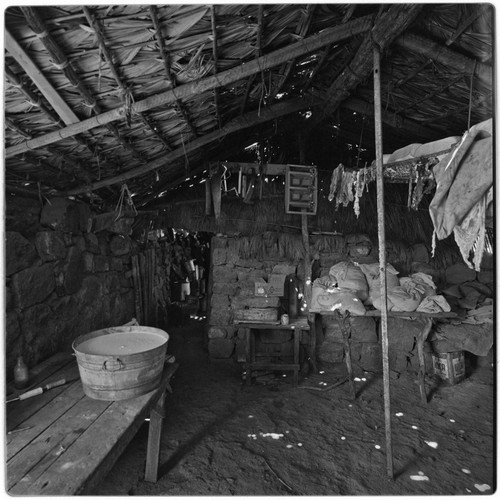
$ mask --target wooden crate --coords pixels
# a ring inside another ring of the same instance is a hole
[[[278,312],[276,308],[249,308],[247,309],[240,309],[234,311],[234,322],[251,322],[274,323],[278,321]]]

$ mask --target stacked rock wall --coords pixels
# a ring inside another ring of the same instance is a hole
[[[90,208],[83,204],[64,199],[54,199],[37,209],[37,204],[30,201],[24,208],[22,199],[7,204],[5,243],[5,265],[6,281],[5,294],[6,334],[5,345],[7,378],[10,378],[17,355],[22,354],[29,366],[33,366],[58,351],[69,351],[73,340],[78,336],[104,327],[126,323],[134,316],[134,294],[131,276],[131,254],[137,251],[137,245],[124,230],[124,225],[118,230],[111,225],[108,230],[103,230],[96,234],[91,232],[92,220]]]

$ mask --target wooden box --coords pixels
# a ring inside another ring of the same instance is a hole
[[[278,323],[278,310],[275,308],[249,308],[247,309],[240,309],[234,311],[234,322],[236,323],[240,322],[269,323]]]

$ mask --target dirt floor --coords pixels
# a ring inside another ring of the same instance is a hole
[[[348,383],[329,388],[346,378],[346,370],[343,364],[321,365],[321,372],[301,379],[298,388],[291,387],[291,377],[279,375],[247,388],[243,382],[241,366],[233,361],[210,361],[203,342],[203,323],[191,319],[185,327],[170,330],[169,354],[174,354],[180,365],[172,384],[173,394],[169,395],[162,441],[159,478],[156,484],[143,481],[148,425],[144,425],[94,495],[186,496],[193,495],[465,495],[493,494],[496,490],[495,379],[491,362],[477,369],[464,381],[454,386],[444,386],[430,379],[426,389],[431,399],[427,405],[421,403],[415,376],[405,375],[391,377],[391,419],[394,480],[388,478],[387,468],[382,375],[363,372],[357,374],[357,398],[351,400]]]

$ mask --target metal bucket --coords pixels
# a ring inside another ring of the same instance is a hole
[[[103,329],[80,336],[73,342],[72,347],[75,352],[84,393],[94,399],[111,401],[128,399],[142,395],[155,389],[161,380],[169,336],[165,331],[156,328],[141,326],[122,326]]]

